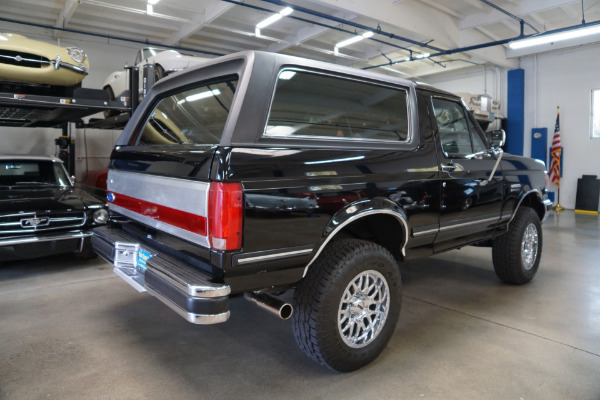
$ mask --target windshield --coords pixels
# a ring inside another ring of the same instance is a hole
[[[173,94],[160,100],[149,116],[142,129],[139,145],[214,145],[219,144],[231,106],[237,85],[237,77],[231,77],[204,83],[198,87]]]
[[[42,160],[11,160],[9,161],[0,161],[0,186],[4,187],[9,186],[30,186],[34,185],[47,186],[69,186],[70,182],[61,164],[57,162]]]

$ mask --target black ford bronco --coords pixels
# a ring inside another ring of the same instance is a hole
[[[205,324],[224,322],[229,318],[228,300],[239,293],[286,318],[291,316],[296,341],[307,356],[336,371],[351,371],[366,365],[380,354],[393,333],[399,316],[401,296],[400,264],[406,260],[475,244],[492,246],[492,261],[498,277],[506,283],[525,284],[537,273],[542,249],[542,222],[550,210],[543,162],[503,153],[479,127],[458,96],[431,87],[375,73],[289,56],[257,52],[243,52],[214,60],[158,82],[129,121],[112,154],[108,179],[109,225],[95,229],[93,249],[115,266],[115,272],[139,291],[147,291],[192,323]],[[292,305],[272,295],[294,289]]]

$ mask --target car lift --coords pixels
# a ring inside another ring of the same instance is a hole
[[[29,94],[0,92],[0,126],[33,128],[46,127],[62,129],[62,135],[56,139],[56,144],[59,148],[59,156],[65,163],[70,174],[74,175],[74,145],[68,127],[68,123],[76,123],[77,128],[118,129],[122,129],[139,103],[138,96],[126,96],[131,93],[139,93],[139,67],[126,67],[130,72],[129,93],[115,101],[110,101],[108,94],[103,90],[98,89],[76,88],[73,93],[73,97],[63,97]],[[144,65],[143,92],[144,96],[154,82],[154,74],[147,71],[154,71],[154,65]],[[105,119],[90,119],[89,123],[84,123],[82,118],[105,111],[114,110],[120,112],[116,116]]]

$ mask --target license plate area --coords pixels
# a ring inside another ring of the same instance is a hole
[[[114,265],[114,272],[141,293],[146,291],[145,284],[146,261],[156,254],[140,247],[139,243],[115,242]]]
[[[115,247],[114,266],[121,269],[124,268],[130,268],[135,270],[138,264],[138,253],[140,249],[140,245],[137,243],[133,243],[115,242]]]

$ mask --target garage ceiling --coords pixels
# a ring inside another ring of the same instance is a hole
[[[512,68],[517,66],[515,59],[506,57],[505,44],[426,58],[427,53],[434,55],[449,50],[514,38],[520,35],[522,18],[524,35],[528,35],[581,24],[584,16],[587,23],[600,21],[600,0],[368,0],[286,0],[160,0],[149,14],[146,0],[2,0],[2,14],[0,21],[31,24],[186,49],[217,55],[250,49],[280,52],[364,68],[377,66],[381,72],[420,76],[476,64],[489,64]],[[262,29],[258,37],[255,31],[255,25],[289,5],[295,9],[293,13]],[[334,54],[334,45],[368,30],[375,34],[371,37],[341,48],[338,55]],[[54,30],[55,38],[64,33],[60,30]]]

